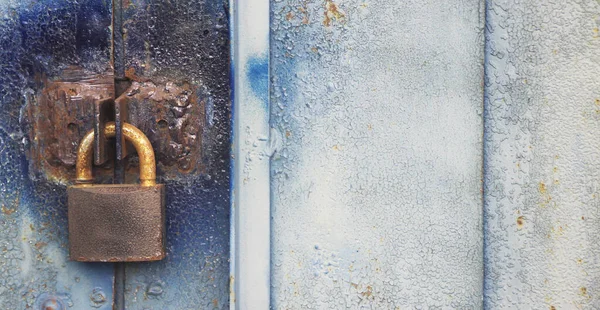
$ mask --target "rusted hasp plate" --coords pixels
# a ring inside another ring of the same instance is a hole
[[[114,120],[118,128],[126,121],[139,128],[146,134],[156,152],[157,166],[163,178],[176,178],[186,175],[197,175],[205,171],[202,148],[205,122],[205,102],[208,96],[202,86],[187,82],[178,82],[161,79],[132,81],[122,95],[115,99],[115,82],[113,74],[95,75],[88,74],[82,69],[73,67],[64,71],[60,79],[50,80],[41,79],[45,86],[41,93],[30,95],[23,120],[30,143],[29,147],[30,171],[34,177],[41,177],[61,183],[68,183],[75,173],[74,168],[77,147],[79,142],[87,131],[94,128],[95,132],[94,164],[108,168],[97,171],[99,178],[112,178],[112,170],[115,154],[117,160],[125,162],[125,180],[135,181],[136,160],[123,161],[129,154],[127,145],[122,137],[116,136],[122,143],[115,148],[115,141],[108,141],[103,135],[103,124]]]
[[[43,76],[37,77],[45,86],[39,93],[28,95],[25,116],[22,120],[29,142],[28,156],[30,160],[30,170],[34,178],[40,177],[65,183],[74,176],[74,169],[78,144],[88,130],[93,128],[96,107],[98,102],[98,111],[103,113],[105,104],[104,99],[114,98],[114,78],[112,73],[102,74],[90,74],[78,67],[70,67],[63,72],[60,78],[50,80]],[[100,149],[100,162],[105,158],[105,149]]]

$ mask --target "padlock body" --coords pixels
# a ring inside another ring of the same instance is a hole
[[[163,259],[165,255],[165,192],[164,185],[144,186],[132,184],[120,185],[76,185],[68,187],[68,211],[69,245],[70,259],[75,261],[94,262],[121,262],[154,261]]]

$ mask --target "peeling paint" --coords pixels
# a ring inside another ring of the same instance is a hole
[[[593,224],[599,216],[600,143],[597,136],[600,128],[596,102],[600,83],[600,42],[594,38],[600,12],[600,2],[593,0],[552,2],[548,1],[526,2],[510,0],[488,0],[486,36],[485,188],[485,277],[484,300],[485,309],[596,309],[600,307],[600,297],[593,293],[599,289],[600,250],[597,225]],[[515,229],[515,212],[521,212],[524,216],[522,228]]]
[[[331,309],[457,308],[481,308],[483,268],[482,255],[482,195],[483,25],[480,20],[482,1],[417,2],[380,1],[375,5],[360,1],[271,1],[271,134],[279,145],[271,160],[271,260],[271,306],[275,309]]]
[[[66,243],[67,237],[65,188],[54,180],[43,178],[31,178],[30,169],[25,154],[34,141],[28,137],[22,126],[27,113],[25,106],[30,98],[42,94],[42,81],[53,82],[66,68],[77,66],[92,75],[107,72],[110,67],[110,7],[106,2],[93,0],[81,1],[62,0],[58,1],[8,1],[0,3],[0,11],[3,17],[0,23],[0,72],[0,153],[0,248],[0,309],[23,309],[47,307],[86,309],[97,309],[89,307],[89,296],[94,287],[102,287],[105,291],[107,300],[112,301],[112,266],[104,264],[84,265],[68,261]],[[98,309],[112,309],[112,302],[107,302]]]
[[[129,5],[124,7],[123,15],[124,45],[124,74],[139,83],[165,85],[165,81],[177,81],[179,88],[188,88],[196,93],[188,98],[196,97],[197,105],[186,110],[173,104],[174,108],[164,113],[167,126],[181,126],[186,129],[181,136],[171,136],[169,143],[162,145],[166,151],[171,152],[172,166],[184,171],[196,167],[196,173],[188,177],[178,177],[166,180],[167,256],[165,260],[156,263],[128,264],[126,272],[125,308],[130,309],[183,309],[212,308],[216,299],[217,309],[229,308],[229,260],[230,150],[229,146],[231,127],[229,31],[228,1],[183,0],[173,1],[143,0],[131,0]],[[186,163],[185,156],[191,157],[194,162]],[[147,101],[139,101],[141,107]],[[195,148],[186,144],[197,144]],[[159,290],[155,283],[161,283]]]

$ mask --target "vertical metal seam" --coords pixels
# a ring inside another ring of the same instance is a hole
[[[268,150],[269,144],[270,86],[268,70],[270,53],[269,44],[270,11],[269,0],[249,0],[243,1],[229,0],[230,24],[232,111],[232,146],[230,258],[230,309],[270,309],[270,156]],[[249,62],[259,62],[268,68],[266,74],[254,77],[249,70]],[[266,89],[253,87],[260,83],[267,85]],[[262,160],[247,160],[253,156],[260,156]]]
[[[237,229],[236,225],[235,206],[235,174],[236,169],[235,152],[235,138],[236,134],[235,127],[235,117],[237,113],[235,105],[235,68],[234,64],[235,60],[235,46],[236,40],[235,35],[236,33],[235,28],[237,24],[235,20],[236,4],[237,0],[228,0],[228,13],[230,48],[230,89],[231,111],[231,128],[230,141],[232,156],[230,160],[230,238],[229,246],[230,250],[229,254],[230,258],[229,267],[229,308],[233,310],[237,306],[235,294],[237,290],[235,280],[237,263],[236,238]]]
[[[122,17],[123,9],[122,4],[122,0],[113,0],[113,4],[112,44],[113,50],[112,59],[115,81],[125,79],[124,58],[124,49],[122,25],[123,27]],[[113,295],[114,299],[113,308],[116,310],[125,310],[125,291],[126,275],[124,263],[114,263],[114,280]],[[123,146],[122,128],[122,120],[115,119],[116,124],[115,147],[115,153],[114,178],[113,183],[120,184],[124,182],[123,173],[124,168],[121,154]],[[115,110],[117,108],[115,101]]]
[[[484,39],[483,46],[484,50],[483,61],[483,102],[483,118],[482,122],[483,126],[482,157],[482,189],[481,193],[482,211],[482,244],[483,248],[482,253],[483,254],[482,261],[483,269],[482,278],[482,304],[484,309],[486,309],[490,306],[486,303],[486,280],[488,271],[486,262],[486,258],[489,250],[487,244],[488,240],[486,236],[487,216],[488,210],[485,199],[487,192],[486,180],[488,176],[487,162],[488,158],[485,151],[489,143],[486,134],[486,117],[487,113],[490,113],[488,104],[486,104],[488,88],[485,83],[488,73],[487,65],[488,61],[488,49],[491,48],[488,43],[489,30],[487,26],[488,14],[488,7],[492,7],[487,2],[491,0],[484,0],[484,12],[483,31]]]

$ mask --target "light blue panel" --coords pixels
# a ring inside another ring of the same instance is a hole
[[[271,166],[272,224],[271,303],[275,309],[339,309],[344,308],[385,309],[418,307],[470,309],[482,307],[483,252],[482,217],[483,53],[484,1],[351,1],[273,1],[271,29],[271,144],[274,152]]]
[[[269,116],[269,0],[230,0],[231,12],[231,55],[234,114],[233,118],[232,163],[231,245],[230,276],[230,309],[268,309],[270,305],[270,182],[269,184],[271,150]]]
[[[600,3],[595,0],[571,1],[495,1],[488,1],[486,65],[485,162],[485,304],[487,309],[600,309],[600,246],[599,242],[600,172],[600,40],[598,30],[600,26]]]

